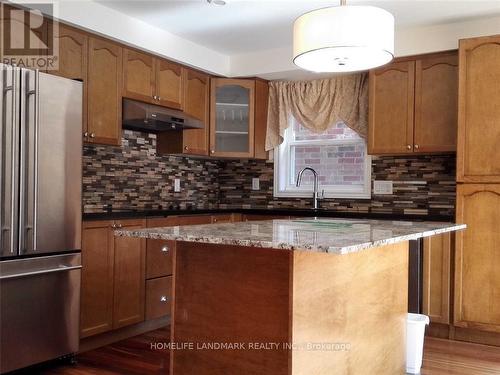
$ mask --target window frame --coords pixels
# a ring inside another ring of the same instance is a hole
[[[318,146],[358,144],[364,140],[357,139],[325,139],[290,141],[291,137],[286,134],[291,131],[293,126],[291,125],[286,130],[283,142],[274,149],[274,177],[273,196],[279,198],[302,198],[311,197],[312,193],[312,186],[305,186],[298,188],[291,186],[288,182],[290,175],[292,159],[291,152],[292,146]],[[371,199],[371,156],[367,154],[367,145],[365,140],[364,142],[365,152],[364,185],[362,189],[354,189],[349,185],[334,187],[330,186],[324,190],[324,198],[329,199],[333,199],[337,198],[344,199],[348,198],[355,199]],[[321,197],[323,188],[320,182],[319,187],[319,196]],[[280,189],[284,183],[285,189]],[[285,173],[282,172],[285,167]]]

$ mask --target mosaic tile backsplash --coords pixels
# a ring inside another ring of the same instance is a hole
[[[305,208],[311,207],[311,198],[273,198],[273,163],[268,161],[244,160],[218,160],[193,158],[178,156],[156,156],[156,135],[124,130],[121,147],[94,145],[84,146],[83,195],[84,212],[99,211],[111,207],[115,209],[202,208]],[[394,180],[394,190],[392,195],[372,195],[372,199],[329,199],[321,202],[322,207],[340,211],[398,214],[439,215],[453,216],[455,205],[455,155],[427,155],[419,156],[377,157],[372,158],[372,180]],[[251,190],[252,177],[260,177],[260,191]],[[181,192],[175,193],[173,188],[174,178],[181,178]]]

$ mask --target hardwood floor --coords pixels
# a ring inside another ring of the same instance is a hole
[[[496,347],[442,339],[426,337],[424,348],[424,361],[421,375],[481,375],[500,374],[500,347]]]
[[[78,356],[76,365],[51,365],[16,373],[16,374],[69,375],[169,375],[169,350],[157,350],[151,349],[151,343],[163,343],[169,340],[169,327],[154,331],[82,354]],[[424,364],[420,375],[500,375],[500,347],[495,347],[426,337],[424,355]]]

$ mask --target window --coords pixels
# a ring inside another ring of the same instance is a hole
[[[274,197],[310,197],[313,187],[313,175],[309,172],[304,173],[300,188],[295,187],[298,173],[305,167],[311,167],[315,169],[319,178],[319,194],[323,189],[325,198],[370,198],[371,192],[371,158],[367,155],[366,142],[355,132],[341,122],[329,128],[325,133],[317,134],[311,132],[293,120],[292,124],[286,131],[283,143],[275,149],[274,159]]]

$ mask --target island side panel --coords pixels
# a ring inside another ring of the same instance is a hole
[[[344,255],[300,252],[293,252],[293,266],[292,339],[297,348],[292,352],[292,375],[390,374],[405,374],[405,351],[407,302],[408,298],[408,241]],[[302,348],[309,343],[349,343],[349,351],[307,351]]]
[[[175,300],[172,327],[172,339],[178,347],[180,343],[195,343],[195,350],[182,350],[174,348],[171,353],[171,363],[172,375],[190,375],[194,374],[213,375],[229,374],[260,375],[289,375],[290,351],[282,348],[275,350],[248,350],[250,343],[288,343],[290,336],[290,298],[292,251],[235,246],[195,243],[179,241],[176,245],[175,276]],[[247,350],[196,350],[202,343],[243,343]]]

